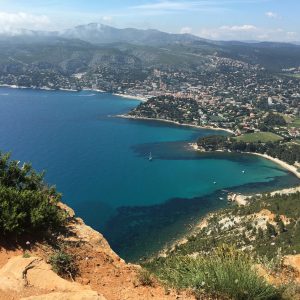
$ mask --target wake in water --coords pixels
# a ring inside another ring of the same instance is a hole
[[[79,97],[91,97],[97,95],[95,94],[86,94],[82,95],[76,95]]]

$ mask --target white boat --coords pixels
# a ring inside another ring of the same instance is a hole
[[[154,160],[153,159],[151,152],[150,152],[148,160],[150,161]]]

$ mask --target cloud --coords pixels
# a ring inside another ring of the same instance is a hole
[[[214,11],[224,11],[228,10],[225,5],[232,2],[238,2],[241,0],[224,0],[220,1],[216,0],[193,0],[187,1],[183,0],[179,1],[174,1],[162,0],[160,1],[132,6],[131,5],[130,9],[137,10],[141,13],[151,15],[149,14],[155,15],[159,15],[171,13],[178,13],[186,11],[190,12],[203,11],[201,12]],[[243,0],[246,1],[259,1],[257,0]]]
[[[165,0],[157,0],[156,2],[152,2],[149,0],[149,2],[144,4],[135,5],[130,7],[132,9],[141,11],[145,12],[150,11],[154,13],[160,14],[173,12],[192,11],[224,11],[228,10],[228,5],[241,4],[246,4],[244,3],[252,4],[259,3],[263,0],[179,0],[175,1]]]
[[[253,25],[237,25],[231,26],[226,25],[216,28],[203,28],[198,31],[197,35],[205,38],[219,40],[247,40],[270,41],[283,41],[288,42],[297,40],[299,37],[298,32],[286,31],[281,28],[270,29],[257,27]]]
[[[278,14],[271,11],[267,11],[265,14],[268,18],[275,19],[277,19],[279,17]]]
[[[190,34],[192,32],[192,28],[188,27],[184,27],[180,29],[180,33],[183,34]]]
[[[26,12],[11,13],[0,11],[0,32],[15,33],[17,33],[17,30],[21,28],[25,28],[36,29],[40,30],[46,28],[50,23],[50,21],[48,17],[44,15],[36,15],[25,13]]]
[[[238,32],[253,31],[257,30],[257,27],[253,25],[243,25],[239,26],[222,26],[218,29],[222,30],[233,31]]]
[[[277,13],[270,11],[266,12],[265,15],[269,18],[273,18],[274,19],[279,18],[279,15]]]
[[[111,23],[113,21],[113,17],[111,16],[104,16],[100,19],[102,19],[102,21],[109,23]]]
[[[294,39],[298,38],[298,34],[295,32],[287,32],[287,36],[290,40],[294,40]]]

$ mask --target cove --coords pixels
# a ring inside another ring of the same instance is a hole
[[[87,91],[80,92],[46,91],[0,88],[0,151],[12,151],[13,158],[23,161],[30,161],[37,170],[46,170],[46,181],[50,184],[55,184],[58,190],[63,193],[63,201],[70,205],[85,222],[103,233],[115,251],[123,258],[134,261],[151,254],[182,234],[203,214],[227,205],[226,201],[221,201],[223,189],[245,192],[267,191],[294,186],[300,182],[296,177],[270,161],[252,155],[221,154],[203,155],[190,151],[186,146],[188,141],[194,141],[197,137],[215,133],[215,131],[170,125],[166,123],[115,118],[115,115],[125,113],[138,105],[138,101],[114,96],[110,94]],[[154,160],[149,162],[148,157],[151,151]],[[246,170],[244,175],[241,170]]]

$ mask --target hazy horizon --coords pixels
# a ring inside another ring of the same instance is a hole
[[[276,0],[195,0],[163,1],[145,0],[141,1],[133,0],[116,1],[116,0],[101,2],[93,0],[83,3],[77,0],[73,1],[68,0],[62,1],[47,0],[42,2],[37,0],[23,1],[17,0],[12,3],[6,0],[0,0],[1,7],[0,14],[0,33],[11,34],[17,34],[19,29],[50,31],[63,30],[84,24],[99,23],[119,28],[155,29],[171,33],[189,33],[206,39],[219,40],[263,41],[295,42],[300,41],[300,22],[296,13],[300,10],[300,1],[290,0],[284,2]]]

